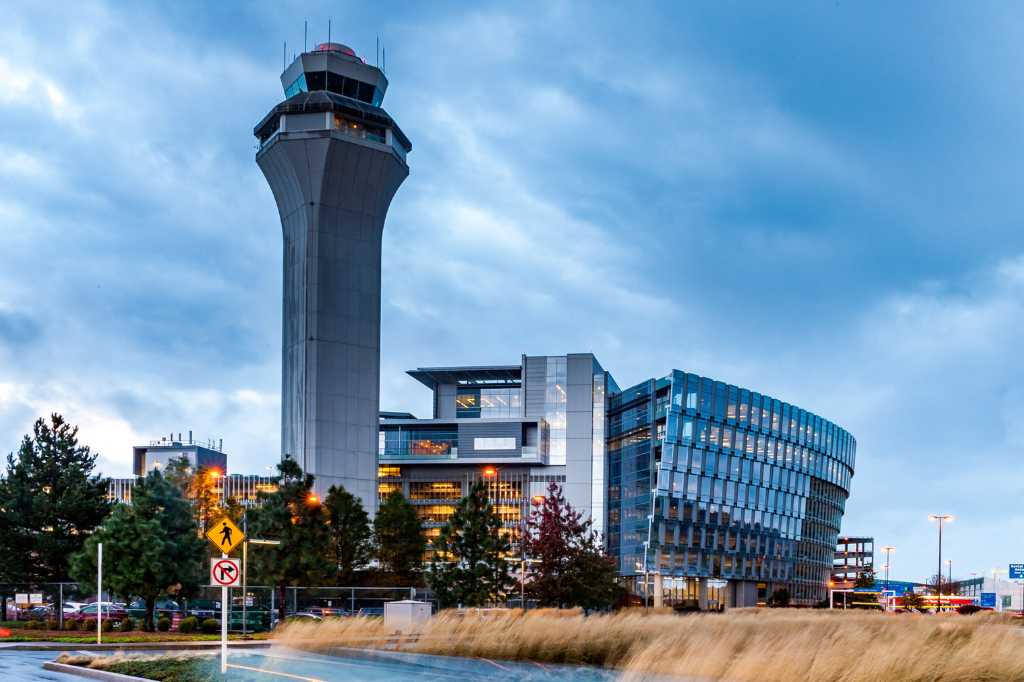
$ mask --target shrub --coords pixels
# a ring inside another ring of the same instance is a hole
[[[119,632],[131,632],[135,627],[135,622],[134,618],[130,617],[125,617],[121,622],[119,628]]]
[[[178,631],[183,634],[189,634],[198,626],[198,619],[194,617],[188,617],[179,622]]]
[[[65,619],[64,624],[64,630],[73,631],[78,629],[78,622],[74,619]]]
[[[26,624],[27,629],[32,630],[37,630],[39,627],[39,621],[33,619],[33,620],[28,621],[27,626]]]
[[[46,630],[51,631],[55,631],[59,629],[59,624],[55,619],[46,621],[44,626]]]
[[[109,618],[102,620],[102,632],[112,632],[114,629],[114,621]]]
[[[96,620],[92,618],[86,618],[82,624],[83,630],[91,632],[96,630]]]
[[[201,629],[204,634],[216,634],[220,630],[220,626],[216,619],[211,618],[204,620],[201,626]]]
[[[172,622],[170,618],[164,617],[158,620],[156,624],[156,628],[161,632],[166,632],[170,629]]]
[[[766,603],[768,607],[785,607],[789,606],[790,600],[790,594],[787,588],[781,588],[774,591],[768,598]]]

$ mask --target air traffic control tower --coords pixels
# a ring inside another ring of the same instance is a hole
[[[377,505],[377,488],[382,231],[390,202],[408,173],[406,158],[412,144],[381,106],[388,82],[382,71],[363,62],[345,45],[328,43],[298,57],[280,76],[286,97],[254,129],[260,148],[255,158],[269,183],[278,206],[284,237],[282,453],[293,457],[305,471],[316,475],[316,489],[321,496],[336,483],[360,498],[372,516]]]

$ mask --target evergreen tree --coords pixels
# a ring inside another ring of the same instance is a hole
[[[854,588],[861,589],[867,589],[874,588],[876,584],[875,573],[869,570],[858,573],[854,583]]]
[[[447,608],[460,604],[466,606],[480,606],[495,598],[502,600],[510,587],[514,584],[503,556],[510,552],[511,546],[507,537],[501,533],[502,522],[495,512],[483,481],[477,481],[458,503],[454,512],[440,530],[439,537],[431,544],[434,551],[426,578],[429,586],[437,592],[440,608]]]
[[[8,456],[6,474],[0,478],[0,545],[6,549],[0,553],[0,582],[63,582],[69,579],[70,557],[81,550],[85,542],[112,510],[107,498],[109,480],[93,473],[97,456],[77,441],[78,428],[70,425],[59,414],[51,414],[49,425],[41,418],[34,423],[32,436],[25,435],[16,458],[13,453]]]
[[[103,542],[104,587],[119,596],[138,595],[145,599],[146,611],[143,627],[144,631],[154,631],[153,613],[156,600],[164,594],[180,598],[188,598],[198,593],[200,585],[206,582],[206,544],[193,517],[191,503],[156,469],[135,484],[131,505],[118,505],[103,526],[86,541],[85,546],[73,559],[72,576],[88,592],[96,589],[97,561],[97,543]]]
[[[528,593],[544,607],[579,606],[589,609],[598,609],[612,604],[618,596],[619,588],[616,581],[614,560],[605,555],[599,536],[593,532],[591,519],[582,520],[582,514],[574,509],[566,502],[561,487],[552,482],[542,505],[532,510],[524,538],[527,554],[539,562],[532,565]]]
[[[313,499],[312,488],[316,478],[311,474],[304,474],[297,462],[287,456],[277,465],[280,475],[275,478],[279,488],[273,493],[258,492],[261,506],[248,512],[248,530],[252,537],[280,541],[281,545],[264,547],[250,553],[249,561],[259,581],[280,588],[279,617],[283,622],[285,615],[285,588],[289,586],[319,586],[330,580],[333,574],[328,556],[331,539],[327,513],[322,504]]]
[[[405,499],[401,492],[396,490],[391,492],[385,501],[380,506],[374,521],[375,556],[378,561],[380,573],[378,580],[381,584],[407,586],[418,585],[426,546],[422,523],[414,506]]]
[[[164,475],[167,480],[178,488],[184,498],[191,503],[193,510],[193,517],[198,525],[202,528],[209,528],[213,522],[225,515],[219,508],[216,487],[217,477],[211,475],[213,472],[204,467],[193,467],[187,456],[182,456],[169,461]]]
[[[365,569],[369,563],[373,549],[371,540],[372,536],[368,514],[364,508],[360,499],[339,486],[331,486],[324,502],[324,506],[329,516],[331,539],[331,557],[338,567],[337,584],[343,586],[355,585],[359,579],[359,573]]]
[[[908,590],[899,596],[901,601],[900,605],[903,610],[912,611],[916,610],[921,612],[927,605],[925,600],[921,595],[916,593],[912,590]]]

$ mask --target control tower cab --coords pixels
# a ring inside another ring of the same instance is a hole
[[[381,259],[382,230],[391,199],[410,171],[406,159],[412,144],[381,105],[389,83],[382,71],[363,62],[345,45],[327,43],[299,56],[280,76],[286,97],[253,130],[260,144],[255,158],[271,188],[279,210],[284,243],[282,414],[282,455],[290,456],[316,478],[316,490],[322,497],[332,485],[339,485],[359,497],[372,515],[377,505]]]

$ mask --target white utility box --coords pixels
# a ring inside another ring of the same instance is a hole
[[[401,635],[420,634],[431,615],[431,605],[426,602],[407,600],[384,602],[384,614],[385,634],[390,635],[400,634]]]

